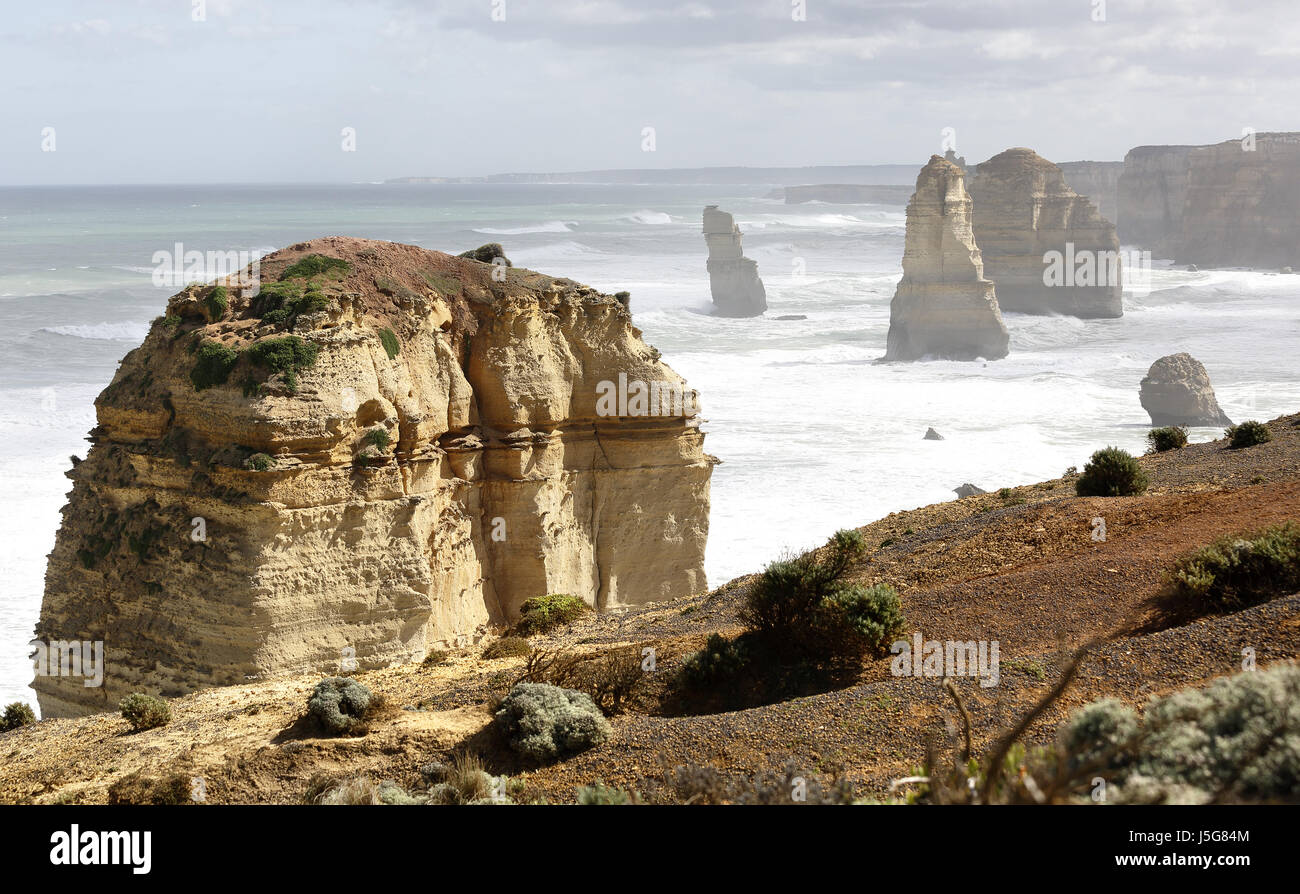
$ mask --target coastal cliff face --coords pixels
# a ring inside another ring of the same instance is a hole
[[[1171,146],[1140,146],[1129,151],[1125,157],[1123,171],[1119,178],[1117,195],[1119,234],[1123,243],[1138,245],[1159,257],[1171,257],[1171,241],[1181,230],[1190,155],[1202,147],[1186,145]]]
[[[1210,266],[1284,267],[1300,264],[1300,133],[1259,133],[1251,141],[1231,140],[1201,149],[1188,155],[1185,193],[1179,233],[1170,248],[1173,256],[1179,262]]]
[[[758,316],[767,309],[765,289],[758,275],[756,262],[743,256],[741,233],[732,215],[711,205],[705,208],[703,214],[703,229],[708,249],[707,269],[710,276],[711,293],[716,313],[721,316],[736,317]]]
[[[1118,183],[1124,169],[1124,162],[1109,162],[1077,161],[1058,163],[1067,183],[1076,193],[1089,199],[1097,208],[1101,216],[1108,221],[1119,226],[1117,203]]]
[[[191,286],[176,296],[98,399],[92,450],[68,474],[74,483],[49,563],[37,640],[104,642],[103,687],[87,687],[80,677],[38,676],[33,684],[46,718],[110,709],[130,690],[170,695],[289,673],[337,670],[352,658],[360,669],[418,660],[431,648],[469,641],[487,624],[509,622],[525,598],[558,592],[576,594],[597,609],[675,598],[703,591],[712,457],[704,454],[693,391],[643,342],[622,302],[571,281],[397,244],[331,237],[300,244],[261,259],[261,290]],[[642,383],[655,387],[655,402],[641,398]]]
[[[1009,339],[992,281],[985,279],[980,250],[976,245],[971,226],[972,201],[964,186],[963,169],[935,154],[920,173],[907,212],[903,275],[892,301],[886,360],[912,361],[927,357],[958,360],[997,359],[1007,355]]]
[[[1100,216],[1094,204],[1068,187],[1061,169],[1029,149],[1012,148],[980,164],[971,185],[974,236],[983,256],[986,275],[996,284],[998,300],[1003,311],[1064,314],[1087,318],[1122,316],[1122,286],[1115,226]]]

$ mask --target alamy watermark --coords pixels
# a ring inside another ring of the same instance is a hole
[[[228,286],[251,290],[250,295],[256,295],[260,285],[260,258],[268,252],[260,249],[215,251],[186,250],[183,243],[176,242],[171,251],[159,250],[152,254],[153,271],[151,279],[156,287],[180,287],[191,283],[221,280]]]
[[[634,417],[651,416],[694,416],[699,410],[697,393],[685,386],[683,382],[656,380],[648,383],[640,380],[629,380],[626,373],[619,372],[617,384],[610,380],[603,380],[597,384],[596,412],[598,416],[630,416]]]
[[[1066,242],[1065,251],[1049,250],[1043,254],[1044,269],[1042,279],[1044,285],[1050,287],[1112,287],[1121,286],[1136,294],[1150,293],[1152,264],[1151,252],[1132,249],[1127,251],[1076,249],[1074,242]]]
[[[897,656],[891,660],[891,671],[894,676],[904,676],[946,678],[963,676],[978,677],[980,688],[990,688],[998,685],[1000,678],[1000,641],[926,641],[918,631],[911,640],[898,640],[891,645],[890,652]]]
[[[55,676],[62,677],[83,677],[86,689],[102,686],[104,677],[104,641],[53,640],[48,643],[33,639],[28,645],[34,647],[35,674],[39,677]]]

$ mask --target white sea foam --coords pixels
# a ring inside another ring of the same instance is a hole
[[[42,328],[38,331],[59,335],[92,340],[118,340],[134,342],[141,342],[148,333],[150,323],[124,322],[105,322],[93,324],[75,324]]]
[[[484,227],[474,228],[473,232],[490,235],[514,235],[560,233],[571,232],[577,223],[573,221],[552,220],[541,224],[529,225],[512,228],[502,228]]]
[[[650,225],[664,225],[673,223],[672,218],[668,213],[642,209],[620,219],[636,223]]]

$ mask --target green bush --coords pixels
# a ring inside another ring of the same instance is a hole
[[[589,696],[583,693],[543,683],[518,683],[508,693],[495,715],[496,722],[512,750],[531,761],[540,764],[580,752],[603,743],[611,734],[610,725]]]
[[[1177,562],[1169,574],[1166,594],[1180,602],[1200,610],[1217,611],[1233,610],[1300,590],[1300,525],[1289,522],[1250,535],[1225,537]]]
[[[400,351],[400,343],[396,335],[391,328],[381,328],[378,333],[382,345],[387,355],[390,360],[395,359],[398,355]]]
[[[282,281],[298,277],[310,278],[317,275],[338,273],[340,276],[350,269],[350,263],[342,259],[315,254],[309,254],[284,270],[278,278]]]
[[[217,341],[205,340],[197,348],[197,361],[190,373],[190,379],[196,391],[201,391],[214,386],[225,384],[229,377],[231,371],[239,358],[239,352]]]
[[[224,286],[215,286],[204,300],[204,305],[209,321],[214,322],[222,318],[229,307],[229,292]]]
[[[1148,432],[1146,437],[1150,447],[1149,452],[1158,453],[1181,448],[1186,446],[1188,441],[1186,428],[1181,426],[1167,426],[1152,429]]]
[[[1135,458],[1127,452],[1117,447],[1107,447],[1094,453],[1076,481],[1076,493],[1080,496],[1112,497],[1137,495],[1145,491],[1149,483],[1149,479]]]
[[[364,721],[371,709],[374,699],[370,689],[357,681],[347,677],[331,677],[318,683],[308,701],[308,712],[328,733],[339,734],[364,729]]]
[[[364,443],[374,446],[379,451],[386,451],[390,444],[390,435],[386,428],[376,426],[368,430],[363,437]]]
[[[691,691],[707,691],[726,685],[739,676],[748,668],[751,658],[748,642],[744,638],[729,639],[714,632],[708,638],[704,648],[690,655],[683,663],[679,671],[679,683]]]
[[[812,551],[795,559],[772,562],[749,590],[739,618],[770,652],[814,666],[856,662],[867,655],[885,655],[894,634],[902,628],[901,605],[894,590],[886,584],[865,588],[841,580],[851,565],[864,555],[867,546],[858,531],[840,530],[833,537],[820,558]]]
[[[0,720],[0,732],[6,732],[35,722],[36,718],[32,708],[24,702],[15,702],[6,706]]]
[[[1229,439],[1231,448],[1238,449],[1265,443],[1272,440],[1271,432],[1265,424],[1254,420],[1250,420],[1228,427],[1225,431],[1225,436]]]
[[[289,336],[267,339],[255,343],[245,351],[254,363],[268,369],[274,374],[281,374],[286,387],[290,393],[296,393],[298,382],[298,373],[314,364],[318,356],[319,348],[315,343],[307,341],[297,336]]]
[[[515,626],[515,631],[522,636],[529,636],[550,631],[561,625],[570,623],[592,609],[582,600],[569,594],[550,594],[545,596],[533,597],[525,600],[520,609],[520,617]]]
[[[482,653],[482,657],[486,659],[497,659],[511,657],[526,657],[531,654],[532,649],[527,639],[516,636],[506,636],[490,644]]]
[[[514,266],[505,255],[503,247],[500,243],[488,243],[462,253],[458,257],[471,259],[490,264],[495,262],[495,258],[501,258],[505,266]]]
[[[166,700],[139,692],[127,696],[119,704],[121,716],[127,720],[134,731],[148,730],[168,724],[171,718],[170,708]]]
[[[255,453],[246,460],[245,465],[248,469],[259,472],[268,470],[274,465],[274,460],[268,455],[264,453]]]

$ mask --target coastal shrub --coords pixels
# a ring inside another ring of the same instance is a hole
[[[289,393],[296,393],[299,372],[312,366],[317,359],[319,348],[315,343],[307,341],[297,336],[289,336],[267,339],[257,342],[247,349],[246,353],[255,364],[268,369],[274,374],[280,374]]]
[[[284,270],[279,277],[280,281],[299,277],[308,278],[324,274],[345,274],[350,268],[350,264],[346,260],[317,254],[309,254]]]
[[[483,652],[483,659],[497,659],[511,657],[527,657],[533,652],[527,638],[515,636],[506,636],[490,644]]]
[[[460,752],[448,764],[434,763],[421,768],[422,775],[433,784],[429,790],[429,803],[446,805],[479,803],[493,800],[493,777],[486,772],[478,755],[467,752]]]
[[[689,691],[709,691],[737,677],[748,667],[751,658],[747,640],[741,638],[729,639],[715,632],[709,636],[704,648],[687,657],[678,673],[679,683]]]
[[[381,328],[379,331],[379,337],[382,345],[387,355],[390,360],[395,359],[398,355],[400,351],[400,343],[395,333],[389,328]]]
[[[643,665],[643,654],[639,646],[623,646],[592,654],[579,654],[566,650],[530,650],[519,682],[546,683],[586,693],[606,716],[623,713],[637,698],[650,677]],[[527,640],[518,640],[527,646]]]
[[[1251,605],[1300,590],[1300,525],[1290,522],[1250,534],[1225,537],[1179,560],[1169,572],[1166,593],[1180,603],[1202,610],[1215,611],[1231,610]]]
[[[371,709],[374,698],[370,689],[357,681],[348,677],[331,677],[318,683],[308,701],[308,712],[328,733],[339,734],[364,729],[364,721]]]
[[[1265,443],[1272,440],[1271,432],[1265,424],[1253,420],[1249,420],[1229,427],[1225,431],[1225,436],[1229,439],[1231,448],[1238,449]]]
[[[148,730],[165,725],[171,720],[170,707],[166,701],[158,697],[138,692],[126,696],[119,704],[121,716],[127,720],[134,731]]]
[[[488,243],[462,253],[457,257],[471,259],[485,263],[494,263],[496,258],[500,258],[506,267],[513,266],[511,262],[505,255],[503,246],[499,243]]]
[[[6,706],[0,720],[0,732],[6,732],[36,722],[35,714],[30,706],[23,702],[15,702]]]
[[[1167,426],[1149,430],[1146,437],[1150,447],[1149,452],[1158,453],[1182,448],[1186,446],[1188,441],[1186,428],[1181,426]]]
[[[255,471],[267,471],[273,466],[274,460],[268,455],[264,453],[255,453],[245,461],[246,468]]]
[[[495,714],[495,720],[511,749],[525,758],[536,763],[544,763],[589,749],[604,742],[611,734],[610,725],[589,696],[584,693],[544,683],[518,683],[509,691]]]
[[[363,442],[374,447],[381,452],[387,450],[390,444],[390,435],[386,428],[378,426],[368,430],[363,437]]]
[[[1114,781],[1110,800],[1121,802],[1206,801],[1227,796],[1254,800],[1295,799],[1300,796],[1300,714],[1293,707],[1300,699],[1300,667],[1290,663],[1218,679],[1203,688],[1182,690],[1150,702],[1141,717],[1113,700],[1088,705],[1076,712],[1057,734],[1069,766],[1089,768],[1086,777],[1099,773]]]
[[[261,318],[264,322],[279,323],[288,318],[288,312],[281,313],[287,304],[296,300],[302,296],[303,288],[300,283],[290,282],[262,282],[258,290],[258,294],[251,299],[250,308],[252,315]],[[268,319],[273,313],[277,315]]]
[[[591,611],[591,607],[577,597],[567,594],[551,594],[544,596],[532,597],[524,601],[520,608],[520,617],[515,626],[516,633],[525,637],[547,632],[568,623]]]
[[[577,790],[577,805],[631,805],[641,803],[639,793],[615,787],[607,786],[602,781],[597,781],[590,785],[583,786]]]
[[[1083,497],[1095,496],[1102,497],[1129,496],[1143,493],[1149,485],[1149,479],[1135,458],[1127,452],[1117,447],[1107,447],[1094,453],[1076,481],[1076,493]]]
[[[200,343],[196,352],[197,360],[190,373],[190,379],[196,391],[201,391],[214,386],[225,384],[229,377],[231,371],[239,358],[239,352],[217,341],[205,340]]]
[[[215,286],[204,299],[204,306],[210,322],[218,320],[224,315],[229,306],[229,292],[224,286]]]
[[[843,575],[866,553],[866,544],[858,531],[839,530],[822,551],[771,563],[749,590],[739,618],[761,642],[767,651],[813,665],[860,661],[864,656],[884,654],[893,635],[902,627],[901,604],[894,589],[885,584],[866,588],[843,582]]]

